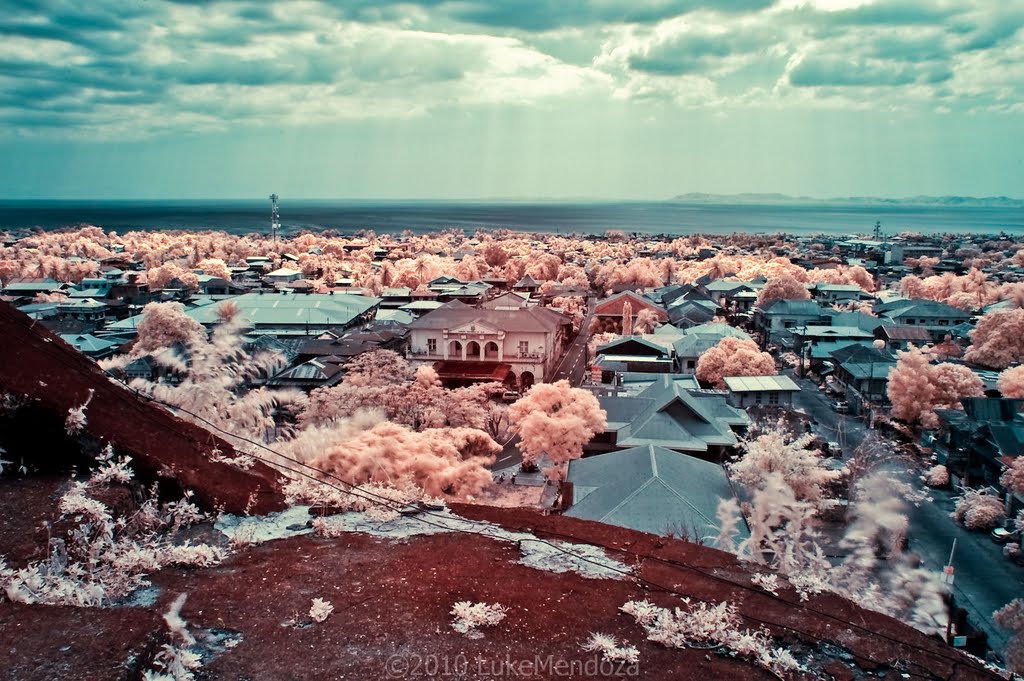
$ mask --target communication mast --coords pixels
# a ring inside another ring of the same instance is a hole
[[[276,193],[272,193],[269,197],[272,203],[271,228],[272,237],[276,245],[278,233],[280,228],[280,224],[278,208],[278,201],[279,197]]]
[[[882,236],[882,230],[880,221],[876,221],[873,232],[874,238],[877,241],[881,240]]]

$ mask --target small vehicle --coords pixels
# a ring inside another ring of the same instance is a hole
[[[826,443],[828,455],[838,458],[842,458],[843,454],[842,448],[839,442],[831,441]]]
[[[519,400],[520,396],[519,392],[512,390],[507,390],[502,393],[501,398],[503,402],[509,403],[513,403]]]
[[[845,401],[835,401],[831,406],[834,411],[841,414],[846,414],[849,410],[849,404]]]
[[[1019,534],[1002,527],[998,527],[992,530],[991,535],[993,541],[999,544],[1006,544],[1019,539]]]

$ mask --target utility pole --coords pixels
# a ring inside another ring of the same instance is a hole
[[[279,197],[276,193],[272,193],[269,197],[272,203],[271,226],[271,233],[276,246],[278,234],[280,226],[278,207],[278,201]]]

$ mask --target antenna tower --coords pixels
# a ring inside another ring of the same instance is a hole
[[[873,232],[875,240],[881,240],[882,236],[882,232],[881,225],[880,221],[876,221]]]
[[[272,237],[275,243],[277,242],[278,232],[280,228],[280,224],[278,208],[278,201],[279,197],[276,193],[272,193],[269,197],[272,203],[271,228]]]

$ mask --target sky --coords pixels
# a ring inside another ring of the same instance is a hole
[[[261,199],[272,191],[289,198],[424,199],[663,199],[687,192],[776,192],[808,196],[1021,195],[1024,189],[1024,0],[334,0],[6,0],[0,33],[0,199]]]

